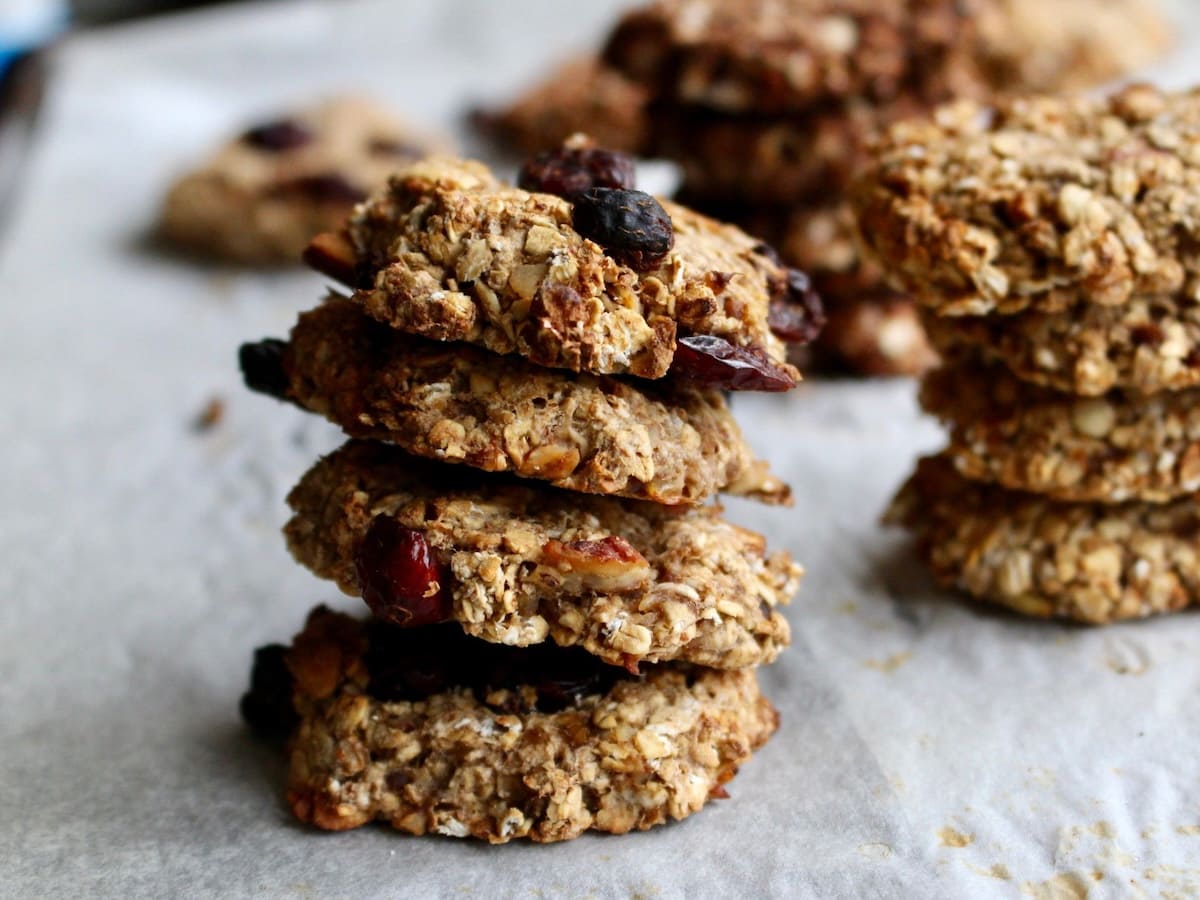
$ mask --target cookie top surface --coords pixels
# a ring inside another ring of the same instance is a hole
[[[471,345],[441,343],[409,335],[374,321],[349,299],[334,296],[317,308],[301,315],[282,357],[288,397],[307,409],[324,415],[355,437],[389,441],[418,456],[550,482],[560,488],[596,494],[619,495],[669,504],[698,503],[723,490],[772,502],[788,502],[789,490],[749,451],[721,393],[682,386],[548,370],[516,357],[499,357]]]
[[[1026,615],[1063,618],[1097,624],[1179,610],[1195,602],[1200,593],[1200,506],[1193,495],[1165,504],[1131,502],[1122,504],[1066,503],[965,479],[945,456],[925,458],[893,503],[887,519],[916,533],[919,551],[938,581]]]
[[[1003,103],[992,113],[967,102],[940,109],[932,122],[901,123],[891,129],[853,192],[861,232],[897,285],[942,314],[1010,313],[1031,309],[1058,313],[1080,302],[1117,307],[1140,295],[1195,295],[1200,262],[1191,247],[1200,224],[1200,92],[1171,94],[1137,84],[1104,99],[1032,97]]]
[[[788,624],[775,607],[790,600],[802,571],[783,552],[767,557],[762,536],[723,522],[716,507],[683,508],[576,494],[492,477],[468,479],[469,470],[430,465],[385,445],[352,441],[309,471],[288,498],[295,515],[284,530],[294,557],[317,574],[334,580],[348,594],[366,597],[378,614],[408,621],[408,609],[426,608],[379,584],[379,571],[390,571],[390,544],[428,547],[428,582],[440,599],[434,618],[453,618],[471,635],[507,645],[529,645],[551,640],[563,646],[577,645],[606,661],[622,666],[677,659],[720,668],[736,668],[771,661],[789,640]]]
[[[1116,308],[1087,304],[1067,313],[1026,312],[1005,317],[991,316],[949,317],[925,314],[922,321],[933,346],[947,357],[964,352],[1002,363],[1021,378],[1071,393],[1095,397],[1115,388],[1148,394],[1200,385],[1200,304],[1178,297],[1138,297]]]
[[[570,839],[589,829],[620,834],[681,818],[700,809],[778,727],[778,715],[759,691],[753,670],[722,671],[658,665],[637,678],[598,675],[576,661],[553,663],[551,673],[538,671],[547,653],[506,647],[483,652],[492,670],[458,685],[440,684],[442,674],[475,652],[464,648],[443,662],[424,650],[421,638],[318,608],[286,654],[299,721],[290,744],[289,804],[298,819],[336,831],[379,819],[404,832],[476,837],[497,844],[519,837],[541,842]],[[408,665],[419,667],[416,678],[405,678]]]
[[[850,97],[891,98],[914,85],[947,85],[965,78],[958,65],[966,62],[971,20],[968,4],[946,0],[910,0],[894,3],[859,0],[661,0],[627,14],[610,37],[605,58],[660,96],[681,103],[735,113],[778,114],[806,109],[817,103]]]
[[[359,97],[340,97],[251,127],[218,149],[211,158],[173,185],[165,201],[160,226],[165,237],[182,247],[245,263],[299,262],[300,253],[313,235],[341,223],[357,203],[385,182],[392,171],[446,144],[445,139],[417,131],[385,109]]]
[[[483,128],[518,151],[529,154],[557,147],[573,134],[586,133],[602,146],[638,154],[645,149],[649,127],[646,108],[647,91],[592,55],[561,63],[506,108],[480,113],[475,118]]]
[[[1019,380],[1003,367],[965,360],[952,363],[927,375],[921,389],[921,406],[951,426],[951,442],[947,452],[960,472],[975,480],[992,481],[1009,488],[1027,490],[1057,499],[1116,503],[1134,499],[1162,502],[1200,491],[1200,397],[1196,390],[1163,392],[1149,396],[1114,391],[1101,397],[1077,397]]]
[[[628,189],[598,189],[570,199],[503,185],[481,164],[431,157],[394,176],[389,187],[358,208],[335,252],[350,255],[328,267],[319,252],[308,257],[317,267],[355,279],[361,287],[353,296],[373,317],[401,330],[438,340],[465,341],[503,355],[517,354],[541,366],[602,374],[629,374],[656,380],[668,374],[713,388],[785,390],[800,377],[786,362],[785,344],[771,331],[778,310],[792,308],[807,316],[795,288],[797,276],[777,262],[763,245],[734,226],[724,225],[674,204]],[[696,348],[713,344],[725,348],[725,363]]]

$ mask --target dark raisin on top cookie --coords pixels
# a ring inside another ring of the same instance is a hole
[[[315,139],[313,131],[302,123],[291,119],[281,119],[254,126],[245,132],[241,138],[244,143],[262,150],[276,153],[294,149],[307,145]]]
[[[594,241],[617,261],[639,272],[650,271],[659,265],[674,245],[674,230],[670,216],[655,197],[641,191],[600,187],[591,189],[575,200],[573,218],[574,229],[583,237]]]

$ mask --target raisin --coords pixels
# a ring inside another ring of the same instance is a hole
[[[243,718],[255,733],[268,738],[285,738],[295,726],[297,718],[292,702],[292,677],[286,666],[287,647],[277,644],[262,646],[255,651],[249,691],[241,697],[240,710]]]
[[[337,173],[322,173],[294,178],[279,185],[274,192],[278,196],[298,195],[317,203],[355,204],[366,198],[365,193]]]
[[[648,194],[639,191],[609,188],[592,188],[575,201],[573,217],[574,228],[580,235],[597,243],[615,260],[639,272],[648,271],[657,267],[674,245],[674,234],[671,219],[659,202]]]
[[[293,120],[284,119],[261,124],[250,129],[243,134],[241,140],[248,145],[271,152],[280,152],[298,148],[311,142],[314,138],[313,133],[304,125]]]
[[[627,154],[603,149],[565,147],[539,154],[523,166],[518,177],[518,186],[525,190],[553,194],[572,201],[593,188],[608,188],[631,189],[635,186],[635,166],[633,158]]]
[[[818,336],[826,321],[824,310],[820,297],[812,287],[809,277],[799,270],[791,269],[788,273],[786,292],[771,301],[768,322],[773,333],[782,340],[796,344],[809,344]]]
[[[778,251],[771,245],[765,242],[759,242],[751,251],[756,254],[764,257],[777,266],[782,266],[782,262]]]
[[[363,598],[377,617],[401,626],[412,627],[439,623],[448,619],[451,611],[447,575],[422,532],[403,526],[388,516],[377,516],[371,524],[355,556],[356,570]]]
[[[243,344],[239,349],[239,364],[245,384],[250,390],[272,396],[278,399],[285,399],[289,388],[289,380],[283,362],[284,354],[288,346],[286,342],[276,339],[266,339],[256,342]]]
[[[368,151],[371,155],[382,156],[391,156],[403,159],[418,159],[425,155],[425,149],[419,145],[392,138],[382,137],[375,137],[368,142]]]
[[[701,387],[724,390],[785,391],[795,387],[796,381],[792,375],[773,361],[761,349],[739,347],[720,337],[709,335],[695,335],[678,338],[670,375]]]

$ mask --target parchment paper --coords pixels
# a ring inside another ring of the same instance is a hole
[[[1191,614],[1099,631],[1028,622],[967,606],[931,587],[900,536],[877,527],[877,515],[918,454],[938,447],[939,431],[916,411],[911,383],[809,383],[788,397],[737,397],[736,410],[752,442],[797,489],[792,511],[730,502],[729,514],[803,559],[810,573],[790,613],[796,644],[761,677],[783,715],[783,729],[729,786],[733,797],[680,824],[625,838],[586,837],[566,845],[489,848],[447,838],[409,839],[375,827],[333,836],[295,826],[281,802],[283,762],[247,736],[236,715],[254,646],[293,635],[309,608],[338,594],[290,561],[280,537],[286,491],[317,455],[339,443],[331,426],[241,389],[234,356],[239,341],[282,333],[321,293],[318,276],[213,271],[161,255],[143,237],[167,181],[221,134],[284,103],[342,88],[366,88],[419,120],[454,127],[466,101],[504,96],[602,31],[614,6],[533,0],[297,3],[224,8],[81,37],[65,45],[17,213],[0,247],[0,769],[0,897],[524,897],[843,896],[847,897],[1182,896],[1200,891],[1200,620]],[[1179,0],[1182,49],[1157,75],[1176,86],[1200,78],[1198,8]],[[224,402],[224,416],[210,432],[196,432],[193,419],[213,397]]]

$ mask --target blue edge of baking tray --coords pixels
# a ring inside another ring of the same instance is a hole
[[[69,24],[69,12],[66,0],[48,0],[41,2],[28,0],[16,4],[18,9],[10,13],[0,12],[0,79],[19,57],[48,43],[64,31]]]

